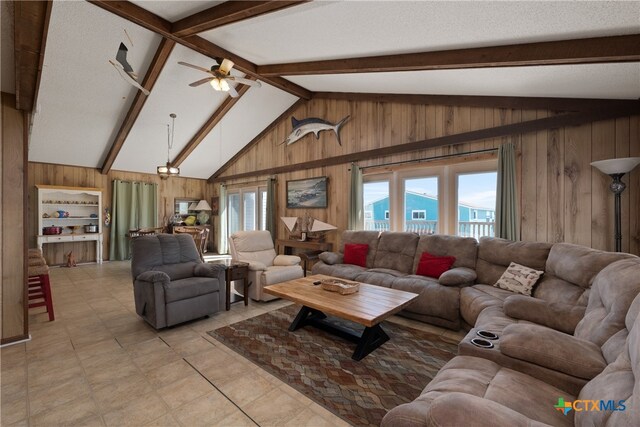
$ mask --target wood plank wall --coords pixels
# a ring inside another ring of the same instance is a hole
[[[42,163],[29,162],[29,178],[28,241],[29,247],[35,247],[38,224],[37,217],[37,192],[35,185],[39,184],[87,187],[95,187],[103,189],[103,208],[112,206],[112,181],[116,180],[158,183],[159,189],[158,225],[163,225],[173,213],[174,198],[189,198],[200,199],[204,198],[211,203],[213,187],[204,180],[178,177],[162,180],[156,175],[112,170],[106,175],[102,175],[98,169],[81,167]],[[95,242],[80,242],[76,243],[46,244],[42,249],[49,265],[60,265],[66,262],[65,254],[73,251],[78,262],[88,262],[95,261]],[[109,253],[110,228],[103,227],[104,236],[103,249],[103,259],[108,260]]]
[[[28,334],[25,295],[25,230],[26,224],[24,220],[24,186],[26,158],[26,118],[24,113],[15,109],[15,95],[2,93],[1,119],[2,127],[2,143],[0,149],[0,183],[1,191],[0,224],[0,268],[2,279],[1,300],[1,342],[5,343],[26,338]]]
[[[518,156],[518,182],[521,218],[521,239],[530,241],[578,243],[600,249],[613,250],[613,196],[608,189],[609,178],[590,166],[591,161],[615,157],[640,156],[640,115],[576,126],[419,151],[357,162],[361,167],[405,160],[494,148],[507,141],[515,142]],[[473,130],[547,117],[554,112],[544,111],[347,101],[318,99],[301,106],[293,115],[298,119],[317,117],[336,123],[348,114],[352,116],[341,132],[342,146],[338,145],[333,132],[321,132],[319,140],[310,135],[290,146],[279,145],[292,130],[289,120],[277,126],[224,172],[223,176],[280,166]],[[285,173],[278,176],[278,216],[302,216],[305,210],[286,209],[286,180],[320,176],[329,176],[329,208],[308,210],[310,215],[345,230],[347,224],[349,164]],[[623,178],[628,187],[623,194],[623,250],[640,255],[640,167]],[[278,237],[286,238],[286,229],[279,223]],[[336,242],[338,232],[329,238]]]

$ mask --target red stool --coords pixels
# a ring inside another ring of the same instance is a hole
[[[52,321],[55,319],[50,284],[48,266],[44,263],[44,259],[41,259],[41,265],[31,265],[34,259],[30,257],[28,271],[28,308],[40,307],[45,306],[49,315],[49,320]]]

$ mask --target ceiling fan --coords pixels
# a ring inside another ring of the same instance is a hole
[[[209,82],[215,91],[228,91],[233,98],[238,97],[239,95],[234,86],[229,84],[230,83],[242,84],[251,86],[260,87],[261,83],[257,81],[245,78],[232,76],[229,74],[234,65],[234,63],[228,59],[216,58],[217,64],[213,65],[210,70],[199,66],[180,61],[179,60],[178,64],[188,67],[210,74],[210,76],[192,83],[188,86],[196,87]]]

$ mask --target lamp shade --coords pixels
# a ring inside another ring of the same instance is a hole
[[[592,166],[597,168],[602,172],[609,175],[616,174],[623,174],[629,172],[635,168],[640,162],[640,157],[630,157],[628,158],[619,158],[604,160],[596,161],[591,163]]]
[[[193,210],[198,211],[209,211],[212,209],[206,200],[200,200]]]

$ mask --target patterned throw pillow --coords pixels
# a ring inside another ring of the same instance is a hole
[[[528,267],[512,262],[511,262],[509,266],[494,286],[517,293],[530,296],[532,291],[533,287],[540,277],[545,272],[532,269]]]

